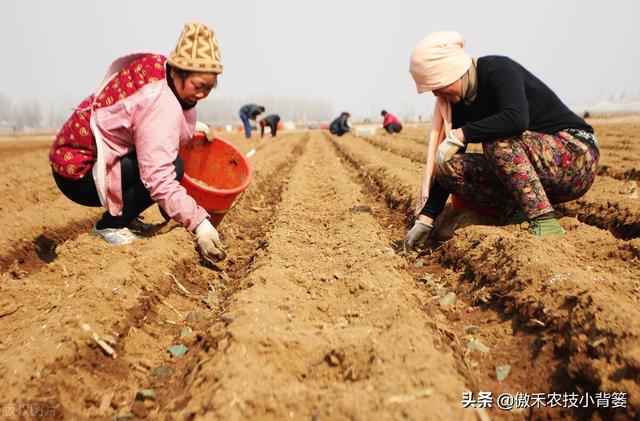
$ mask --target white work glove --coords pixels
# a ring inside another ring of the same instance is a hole
[[[438,147],[436,153],[436,165],[439,172],[447,172],[448,168],[447,162],[457,153],[459,149],[466,145],[454,135],[454,130],[451,130],[448,136],[444,140]]]
[[[205,218],[196,228],[195,231],[196,239],[198,246],[204,255],[216,261],[221,261],[226,258],[226,254],[224,250],[226,247],[222,242],[217,231],[208,219]]]
[[[206,138],[209,142],[213,141],[215,134],[213,130],[205,123],[198,121],[196,121],[195,130],[197,132],[202,132],[205,134]]]
[[[413,227],[409,230],[404,239],[404,248],[413,250],[417,247],[424,247],[424,245],[428,239],[431,232],[433,228],[433,225],[422,221],[416,220]]]

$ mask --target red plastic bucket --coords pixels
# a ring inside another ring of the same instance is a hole
[[[207,141],[203,133],[197,132],[189,143],[180,149],[179,154],[184,163],[185,172],[181,183],[192,198],[210,214],[212,223],[215,227],[220,223],[226,213],[232,206],[237,196],[243,192],[249,186],[252,176],[252,170],[248,160],[244,154],[227,141],[217,137],[211,142]]]
[[[475,204],[456,196],[452,194],[451,197],[451,204],[453,212],[458,212],[463,209],[466,208],[471,210],[482,215],[495,217],[499,216],[499,212],[496,209]]]

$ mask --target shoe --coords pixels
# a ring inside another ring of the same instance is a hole
[[[113,228],[97,229],[95,223],[92,228],[91,233],[100,237],[110,244],[113,245],[118,245],[129,244],[139,238],[128,229],[130,228]]]
[[[527,221],[524,211],[517,209],[512,212],[506,219],[504,223],[506,225],[518,225],[523,223]]]
[[[562,236],[565,234],[565,230],[563,228],[559,223],[555,217],[550,219],[538,220],[532,220],[530,223],[529,230],[530,234],[543,239],[552,236]]]
[[[144,234],[148,234],[152,230],[152,226],[153,225],[142,222],[142,220],[138,218],[136,218],[127,226],[130,230]]]

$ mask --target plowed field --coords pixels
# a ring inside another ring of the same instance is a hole
[[[500,226],[496,221],[465,211],[456,214],[448,208],[438,221],[432,247],[421,254],[404,252],[398,245],[410,223],[425,154],[427,127],[411,128],[398,135],[334,137],[323,131],[286,132],[273,139],[247,141],[235,133],[227,138],[245,152],[253,148],[254,179],[248,191],[218,227],[229,250],[229,259],[216,267],[200,258],[191,234],[174,223],[165,224],[155,205],[142,215],[157,228],[153,234],[127,246],[110,246],[88,232],[102,211],[74,205],[57,190],[46,159],[51,139],[3,138],[0,142],[0,218],[2,229],[0,236],[0,414],[10,418],[85,419],[357,419],[638,419],[640,407],[640,122],[599,120],[595,126],[602,153],[598,179],[584,198],[558,206],[567,235],[542,241],[527,234],[527,226]],[[464,391],[475,399],[492,394],[492,407],[463,408]],[[497,397],[504,392],[522,399],[512,410],[498,409]],[[179,344],[188,348],[184,355],[172,357],[168,349]],[[546,404],[535,404],[534,398],[544,395]],[[558,405],[551,405],[550,396],[560,396]]]

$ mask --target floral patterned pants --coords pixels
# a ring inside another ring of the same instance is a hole
[[[553,211],[552,205],[576,199],[585,194],[593,183],[596,173],[600,153],[595,137],[590,132],[574,129],[568,129],[552,135],[528,131],[519,136],[483,143],[483,153],[456,154],[448,163],[447,171],[437,174],[437,180],[448,191],[469,202],[495,210],[499,214],[505,216],[519,208],[523,210],[529,220]]]

